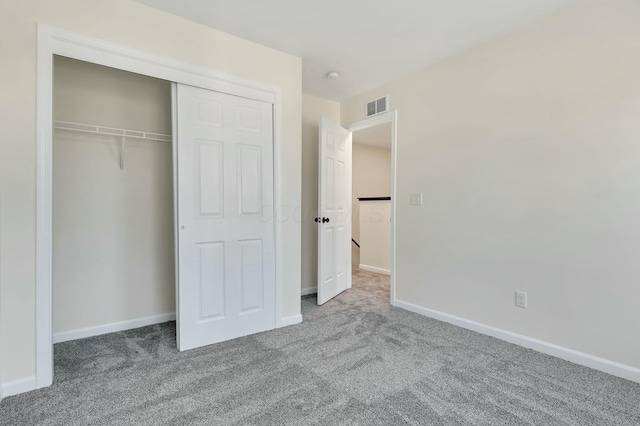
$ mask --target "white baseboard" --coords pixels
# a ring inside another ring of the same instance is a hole
[[[486,335],[490,336],[549,355],[622,378],[635,382],[640,383],[640,369],[615,362],[539,340],[455,316],[396,299],[395,306],[418,314],[445,322]]]
[[[0,386],[0,399],[27,392],[36,389],[36,378],[37,377],[33,376],[28,377],[10,382],[4,383]]]
[[[309,287],[303,288],[301,290],[301,296],[304,296],[317,293],[317,286],[313,287]]]
[[[363,264],[360,264],[358,267],[361,269],[366,270],[372,272],[379,273],[387,275],[391,275],[390,270],[376,267]]]
[[[303,319],[301,314],[296,314],[298,315],[287,316],[289,317],[284,317],[281,319],[281,323],[279,328],[297,324],[302,323]]]
[[[53,334],[53,344],[90,337],[109,333],[127,330],[141,327],[170,321],[174,321],[176,318],[176,313],[167,313],[169,314],[164,314],[131,320],[91,327],[56,333]]]

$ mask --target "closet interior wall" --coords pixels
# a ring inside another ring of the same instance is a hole
[[[81,329],[175,313],[172,151],[171,142],[126,138],[125,143],[125,160],[123,170],[120,163],[122,137],[74,132],[54,130],[53,146],[53,336]],[[54,120],[166,134],[171,135],[171,86],[169,82],[57,56],[54,62]]]

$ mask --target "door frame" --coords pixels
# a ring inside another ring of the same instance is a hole
[[[351,124],[346,128],[351,132],[367,129],[379,125],[391,122],[391,259],[390,282],[390,304],[396,307],[396,221],[397,189],[396,172],[397,144],[397,110],[386,112]],[[349,204],[353,200],[349,197]],[[352,205],[349,206],[352,212]],[[350,234],[348,238],[353,238]]]
[[[52,172],[53,72],[53,56],[57,55],[157,78],[270,103],[273,107],[274,179],[274,209],[282,203],[283,182],[282,177],[282,159],[283,117],[281,88],[263,83],[233,76],[225,73],[158,55],[89,37],[69,31],[38,23],[37,39],[36,142],[36,316],[36,388],[49,387],[53,381],[52,296],[52,269],[53,265],[52,228]],[[276,288],[275,309],[275,328],[282,327],[282,255],[283,227],[279,220],[274,220]],[[173,173],[176,173],[176,149],[175,126],[173,126]],[[176,227],[177,190],[174,178],[174,227]],[[178,243],[176,238],[174,245],[176,260]],[[176,278],[179,271],[176,262]],[[178,290],[178,281],[176,281],[176,295]]]

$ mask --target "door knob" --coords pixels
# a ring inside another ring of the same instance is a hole
[[[322,223],[327,223],[331,220],[329,218],[323,217],[322,219]]]
[[[316,223],[320,222],[320,218],[317,217],[314,219]]]

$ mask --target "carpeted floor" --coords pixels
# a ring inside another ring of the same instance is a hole
[[[4,399],[0,404],[0,425],[159,425],[163,424],[242,425],[313,425],[352,424],[375,425],[640,425],[640,385],[389,306],[389,284],[386,276],[355,270],[353,288],[321,307],[315,306],[315,295],[302,298],[303,324],[181,353],[175,349],[175,323],[169,323],[55,345],[55,381],[52,387]]]

